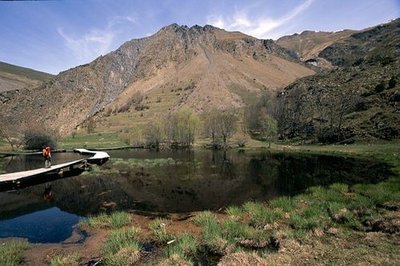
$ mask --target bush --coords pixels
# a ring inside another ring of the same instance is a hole
[[[33,150],[40,150],[46,145],[50,146],[54,150],[57,146],[56,138],[55,138],[54,134],[53,134],[46,132],[42,132],[34,130],[29,130],[24,133],[24,142],[23,140],[26,149]]]

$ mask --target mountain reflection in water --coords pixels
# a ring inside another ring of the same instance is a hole
[[[186,212],[204,210],[214,210],[231,205],[239,205],[250,200],[267,200],[282,195],[294,195],[313,185],[327,185],[338,182],[350,184],[361,183],[373,183],[383,180],[390,174],[388,166],[382,163],[350,158],[316,155],[286,154],[262,152],[248,152],[240,153],[236,151],[221,152],[217,151],[171,151],[155,152],[144,150],[109,151],[112,159],[98,170],[78,176],[58,180],[29,187],[13,193],[0,193],[0,220],[14,219],[35,212],[56,208],[75,217],[91,215],[116,210],[127,210],[169,212]],[[46,203],[43,194],[51,184],[51,201]],[[5,228],[0,227],[0,238],[3,234]]]

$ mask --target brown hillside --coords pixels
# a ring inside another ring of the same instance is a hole
[[[276,89],[287,85],[300,77],[310,75],[315,72],[289,58],[281,48],[271,41],[258,40],[238,32],[229,32],[210,26],[201,27],[199,26],[189,27],[173,24],[146,38],[129,41],[113,52],[97,59],[88,65],[80,66],[62,73],[36,90],[29,90],[29,92],[11,92],[0,94],[0,110],[8,115],[10,120],[28,120],[46,124],[58,130],[63,134],[69,133],[90,117],[97,115],[98,118],[106,117],[103,126],[130,127],[129,123],[143,122],[157,116],[184,106],[189,106],[200,112],[210,108],[241,107],[250,102],[264,89]],[[137,115],[135,98],[139,92],[145,97],[147,114]],[[111,112],[118,115],[108,116]]]
[[[36,87],[40,85],[44,81],[51,79],[52,75],[42,72],[37,71],[30,69],[9,64],[0,61],[0,92]]]
[[[296,34],[282,37],[277,40],[277,44],[287,49],[297,52],[301,60],[305,62],[309,62],[320,67],[326,68],[330,68],[331,66],[330,62],[318,56],[320,52],[330,45],[339,41],[347,38],[351,35],[357,31],[350,30],[342,30],[344,31],[332,32],[325,32],[305,31],[300,34]]]

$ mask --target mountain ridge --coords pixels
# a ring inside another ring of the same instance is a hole
[[[190,88],[183,93],[170,98],[168,110],[160,110],[159,114],[175,110],[184,106],[188,106],[200,112],[213,106],[217,108],[243,107],[246,100],[241,97],[249,92],[255,96],[264,89],[276,89],[287,85],[299,77],[313,74],[314,71],[302,65],[284,49],[269,41],[260,40],[238,32],[231,33],[209,25],[188,27],[172,24],[163,28],[153,35],[145,38],[130,40],[114,51],[98,58],[92,62],[63,72],[43,84],[38,88],[27,93],[16,92],[0,96],[4,111],[8,110],[9,119],[26,119],[26,113],[30,114],[30,120],[59,130],[62,135],[68,134],[94,115],[110,109],[114,110],[128,105],[136,93],[140,92],[144,94],[152,92]]]

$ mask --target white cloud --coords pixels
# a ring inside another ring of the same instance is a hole
[[[208,18],[208,24],[218,27],[233,31],[240,31],[259,38],[273,38],[280,37],[281,34],[284,33],[285,29],[280,30],[278,29],[292,22],[296,17],[302,13],[307,10],[314,0],[306,0],[301,4],[294,8],[282,16],[278,18],[261,17],[249,19],[248,10],[237,11],[234,15],[229,17],[225,17],[213,15]]]
[[[103,29],[92,29],[88,32],[80,36],[76,36],[75,34],[71,33],[66,33],[64,29],[60,27],[57,30],[60,36],[63,38],[65,46],[70,49],[75,58],[82,63],[90,61],[94,59],[100,55],[108,53],[112,48],[117,35],[120,33],[120,29],[124,24],[129,23],[136,24],[136,19],[129,17],[116,16],[109,20],[107,26]]]

